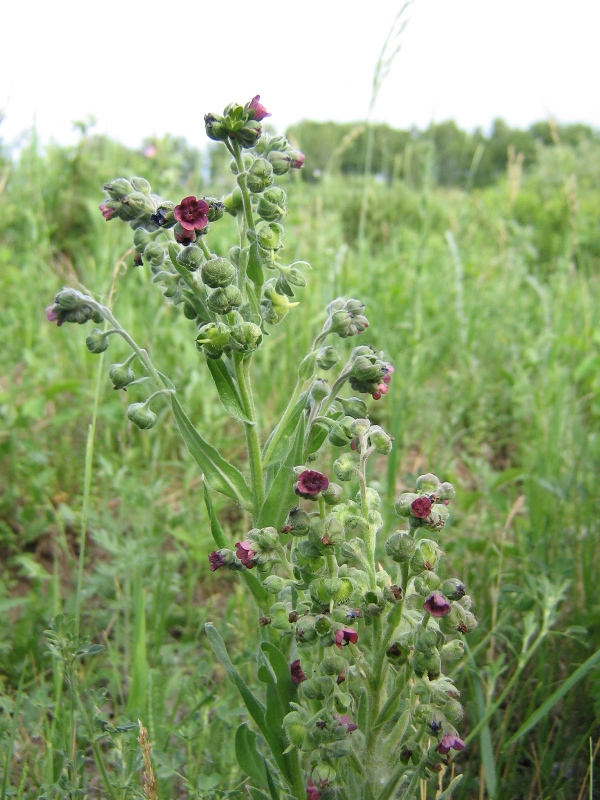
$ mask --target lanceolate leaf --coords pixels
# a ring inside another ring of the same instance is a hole
[[[181,434],[192,456],[204,474],[211,487],[218,491],[235,500],[248,510],[252,511],[252,497],[251,492],[244,477],[240,471],[224,459],[217,450],[206,442],[194,427],[174,395],[171,400],[175,418]]]
[[[223,406],[228,413],[239,421],[250,424],[254,424],[246,417],[238,391],[234,381],[225,361],[221,358],[217,359],[207,358],[207,365],[219,394],[219,397]]]
[[[283,653],[273,644],[269,642],[262,642],[261,647],[267,656],[277,680],[277,689],[284,715],[290,711],[289,702],[297,702],[298,694],[297,688],[294,684],[291,679],[290,667]]]
[[[283,426],[278,425],[271,433],[264,447],[263,456],[263,465],[265,467],[282,460],[286,455],[291,445],[297,426],[306,406],[308,394],[304,392],[297,402],[289,418]]]
[[[253,694],[235,668],[228,655],[223,639],[211,623],[206,623],[205,630],[211,647],[215,656],[224,666],[230,679],[235,685],[240,693],[248,711],[256,723],[269,747],[274,758],[282,774],[290,781],[290,777],[283,751],[282,743],[277,735],[269,726],[266,721],[266,710],[264,704]]]
[[[266,770],[263,756],[258,751],[256,745],[256,735],[245,722],[238,727],[235,737],[235,748],[236,756],[239,766],[258,784],[264,786],[266,783]]]
[[[304,437],[305,422],[303,416],[298,426],[294,445],[290,450],[287,457],[281,465],[272,483],[256,523],[258,527],[272,526],[279,529],[283,523],[288,511],[294,504],[295,496],[293,490],[292,467],[302,463],[302,453]]]

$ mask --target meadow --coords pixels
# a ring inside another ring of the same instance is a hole
[[[457,798],[592,798],[594,761],[600,742],[600,610],[598,580],[600,437],[600,146],[556,143],[540,146],[535,164],[525,171],[513,151],[504,174],[489,187],[437,185],[434,164],[425,158],[418,175],[398,171],[388,181],[326,170],[312,183],[295,174],[288,179],[287,253],[312,263],[309,284],[283,330],[274,327],[261,354],[258,378],[265,414],[277,419],[291,391],[290,369],[323,323],[324,308],[335,296],[360,297],[367,305],[369,342],[387,352],[396,369],[389,395],[370,412],[394,437],[393,453],[373,467],[372,482],[390,503],[422,473],[432,471],[457,486],[457,501],[442,544],[451,574],[460,573],[474,599],[479,625],[451,675],[461,689],[467,747],[454,764],[464,776]],[[202,626],[209,620],[220,628],[241,673],[251,668],[258,615],[233,573],[209,572],[208,554],[214,549],[197,470],[166,412],[152,431],[140,431],[126,420],[127,395],[113,390],[106,374],[109,361],[87,352],[81,328],[50,326],[43,311],[65,284],[101,297],[135,336],[182,391],[186,409],[199,430],[233,458],[240,447],[239,432],[222,408],[181,312],[165,305],[145,266],[133,268],[128,229],[105,222],[98,210],[103,183],[118,175],[145,175],[165,197],[224,193],[222,185],[211,185],[199,156],[175,140],[163,140],[151,160],[83,130],[79,146],[41,151],[33,139],[16,159],[0,159],[0,288],[4,308],[0,325],[0,608],[0,798],[143,798],[137,709],[148,730],[159,798],[242,798],[244,781],[233,752],[232,739],[245,710],[207,644]],[[232,542],[247,529],[243,511],[222,499],[215,510]],[[236,222],[226,217],[214,233],[225,241]]]

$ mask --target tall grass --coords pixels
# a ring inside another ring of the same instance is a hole
[[[372,325],[363,338],[386,350],[396,367],[392,391],[372,412],[396,438],[389,464],[373,477],[390,499],[421,472],[431,469],[459,487],[456,517],[442,538],[449,564],[467,580],[480,622],[467,655],[454,671],[468,709],[469,751],[456,764],[465,773],[460,798],[573,798],[591,781],[590,738],[596,747],[600,673],[589,671],[507,749],[504,744],[600,646],[600,618],[597,598],[598,552],[599,397],[600,239],[592,221],[600,208],[598,189],[579,181],[577,205],[565,197],[574,185],[548,168],[558,154],[551,149],[536,173],[482,191],[440,191],[426,175],[416,190],[400,180],[370,189],[360,259],[360,223],[364,194],[363,181],[331,175],[320,185],[291,182],[287,249],[314,265],[297,316],[267,339],[258,380],[272,418],[286,405],[291,365],[318,328],[327,302],[338,293],[364,298]],[[58,330],[45,321],[43,309],[65,282],[88,287],[107,299],[114,279],[114,310],[183,391],[189,415],[206,436],[232,455],[238,452],[239,432],[222,412],[193,341],[191,325],[165,304],[145,268],[116,267],[129,246],[124,230],[103,221],[97,209],[101,184],[118,173],[145,172],[142,157],[88,137],[77,148],[40,155],[34,143],[10,169],[0,200],[0,285],[4,302],[0,335],[0,547],[2,551],[0,666],[1,797],[142,797],[138,716],[148,730],[159,798],[243,797],[231,741],[243,709],[209,656],[201,632],[204,621],[219,619],[240,671],[249,671],[257,611],[248,605],[233,577],[209,574],[206,555],[212,548],[197,474],[166,415],[153,431],[141,432],[126,423],[123,397],[111,390],[105,372],[100,382],[89,498],[84,506],[87,430],[92,418],[98,361],[85,350],[83,331],[70,325]],[[216,511],[232,539],[245,529],[242,512],[224,503]],[[155,186],[176,199],[190,187],[208,193],[194,174],[185,185],[176,174],[172,186]],[[105,649],[77,656],[71,643],[85,637]],[[226,243],[226,220],[213,226],[215,250]],[[561,161],[574,174],[581,166],[570,150]],[[70,640],[69,620],[79,615],[81,637]],[[124,354],[112,346],[106,357],[118,362]],[[76,593],[79,556],[84,570]]]

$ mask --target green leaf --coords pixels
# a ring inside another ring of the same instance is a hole
[[[301,417],[296,434],[296,439],[294,445],[290,450],[287,457],[281,465],[270,487],[256,522],[257,527],[274,526],[277,530],[281,527],[290,508],[294,505],[295,497],[292,478],[292,467],[301,463],[304,436],[305,422]]]
[[[255,425],[247,417],[244,411],[237,387],[229,370],[223,358],[215,359],[207,358],[206,362],[218,392],[221,403],[227,412],[232,416],[238,420],[245,423]]]
[[[253,694],[235,668],[229,657],[223,639],[211,623],[206,623],[204,627],[211,647],[215,656],[224,666],[230,679],[238,689],[248,711],[256,723],[272,753],[279,769],[289,782],[290,777],[283,751],[282,741],[270,728],[265,719],[266,711],[264,704]]]
[[[504,751],[531,729],[553,708],[560,699],[600,661],[600,648],[573,673],[563,683],[523,724],[518,730],[504,745],[501,749]]]
[[[255,242],[250,245],[248,256],[248,261],[246,271],[248,277],[257,287],[261,287],[264,281],[263,269],[258,249],[258,245]]]
[[[239,470],[224,459],[216,449],[210,445],[202,438],[185,413],[175,396],[171,396],[171,401],[176,421],[182,437],[192,456],[202,471],[209,484],[216,490],[235,500],[247,510],[252,511],[252,495],[245,478]]]
[[[490,728],[487,722],[480,731],[479,736],[481,755],[481,759],[487,792],[491,800],[496,796],[497,790],[497,784],[496,769],[493,746]],[[485,704],[483,692],[479,678],[475,675],[475,682],[474,689],[478,715],[481,720],[485,713]]]
[[[235,752],[238,763],[242,770],[247,774],[256,782],[262,785],[266,785],[266,772],[264,759],[257,749],[256,744],[256,734],[248,727],[247,723],[243,723],[238,728],[235,735]]]
[[[461,774],[455,777],[451,782],[445,791],[439,796],[438,800],[450,800],[451,796],[455,790],[461,782],[464,776],[465,775]]]
[[[280,736],[284,735],[282,729],[284,714],[282,710],[276,684],[277,683],[273,682],[266,685],[266,696],[267,704],[265,718],[267,724],[272,731],[276,732]]]
[[[274,429],[270,435],[263,449],[263,466],[266,467],[284,459],[289,450],[294,434],[307,403],[308,393],[304,392],[296,403],[290,416],[283,427],[280,422]]]
[[[261,645],[262,650],[267,656],[277,680],[277,689],[284,714],[288,714],[290,702],[297,702],[298,695],[298,691],[291,678],[290,667],[287,660],[279,648],[269,642],[263,642]]]
[[[273,799],[258,788],[249,786],[248,791],[252,800],[271,800]]]
[[[329,429],[324,423],[316,422],[312,427],[304,453],[304,458],[318,451],[324,442],[328,435]]]

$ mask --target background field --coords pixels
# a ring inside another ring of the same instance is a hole
[[[600,672],[592,669],[519,740],[504,748],[523,722],[600,648],[598,584],[600,361],[600,145],[594,133],[552,130],[526,140],[506,139],[494,162],[488,141],[464,142],[454,172],[434,131],[389,147],[390,159],[366,180],[349,156],[365,132],[340,128],[314,174],[310,123],[293,132],[308,154],[306,176],[288,181],[287,253],[311,262],[313,268],[299,308],[269,338],[256,367],[266,423],[285,406],[292,371],[322,322],[325,304],[339,294],[364,300],[371,325],[362,339],[389,353],[396,369],[390,393],[371,413],[395,438],[395,449],[373,478],[389,503],[423,471],[433,471],[458,487],[451,525],[442,532],[447,572],[465,579],[481,625],[469,638],[469,653],[453,672],[468,711],[461,728],[467,734],[492,710],[455,765],[464,775],[460,798],[572,798],[591,796],[587,771],[599,740]],[[110,389],[106,368],[127,354],[114,343],[103,360],[86,351],[84,328],[48,324],[43,311],[63,285],[83,287],[106,301],[114,283],[113,311],[183,392],[187,412],[204,435],[233,457],[239,449],[240,433],[222,410],[195,345],[191,323],[165,304],[146,267],[131,268],[130,230],[116,221],[106,225],[97,208],[103,183],[118,175],[145,175],[165,198],[225,192],[204,158],[176,140],[162,139],[152,160],[84,131],[76,149],[52,148],[40,155],[34,139],[17,158],[0,158],[0,553],[0,705],[0,798],[105,797],[99,778],[103,770],[116,800],[141,796],[137,717],[149,728],[161,799],[244,797],[231,742],[242,713],[241,703],[208,652],[201,626],[209,619],[221,628],[242,670],[252,671],[257,615],[232,574],[209,573],[207,555],[213,548],[202,502],[201,480],[166,413],[152,431],[137,431],[124,418],[129,397]],[[87,519],[82,520],[85,453],[98,377],[100,395]],[[68,663],[70,620],[79,618],[81,634],[105,649]],[[247,529],[239,510],[222,502],[217,511],[233,540]],[[212,227],[211,249],[226,251],[236,224],[229,218]],[[75,596],[82,527],[87,533],[82,594]],[[388,513],[389,532],[398,520]]]

